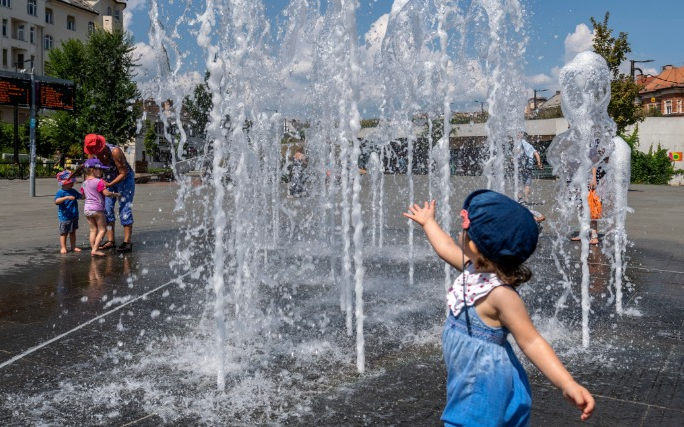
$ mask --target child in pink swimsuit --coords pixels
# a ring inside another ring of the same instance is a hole
[[[89,238],[91,246],[91,256],[104,256],[105,254],[97,249],[104,236],[106,231],[105,211],[105,197],[118,197],[120,194],[111,192],[106,189],[105,183],[101,178],[104,169],[109,169],[96,158],[86,160],[84,164],[85,174],[85,178],[80,190],[85,195],[84,213],[90,225],[90,231]]]

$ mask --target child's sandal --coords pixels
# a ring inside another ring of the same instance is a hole
[[[112,241],[106,241],[106,242],[98,247],[98,250],[106,250],[111,249],[116,247],[115,243]]]

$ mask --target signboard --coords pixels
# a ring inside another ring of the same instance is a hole
[[[15,105],[29,107],[30,105],[30,80],[26,79],[19,79],[2,77],[0,80],[0,105]]]
[[[680,162],[682,161],[682,157],[683,153],[681,152],[670,152],[669,155],[669,157],[671,161]]]
[[[40,81],[38,85],[39,87],[39,95],[36,101],[36,108],[41,108],[57,110],[63,110],[74,111],[74,87],[73,85],[50,82]]]
[[[75,87],[73,82],[69,80],[58,79],[46,76],[34,76],[35,82],[35,109],[43,108],[48,109],[74,111]],[[8,105],[31,108],[31,78],[29,74],[0,71],[0,105]]]

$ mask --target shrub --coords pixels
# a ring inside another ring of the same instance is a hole
[[[643,184],[668,184],[675,174],[679,174],[681,172],[675,171],[673,161],[668,157],[667,150],[658,145],[654,153],[652,145],[647,153],[636,150],[639,145],[638,130],[638,126],[636,126],[634,132],[630,135],[623,136],[623,139],[627,142],[631,149],[631,182]]]

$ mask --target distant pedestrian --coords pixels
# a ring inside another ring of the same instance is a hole
[[[532,402],[530,385],[525,371],[507,340],[507,333],[511,332],[521,350],[562,394],[570,402],[582,411],[581,420],[589,419],[594,409],[594,399],[587,390],[576,382],[560,361],[550,346],[535,328],[516,287],[530,279],[533,273],[522,263],[535,252],[538,238],[538,229],[531,213],[525,207],[504,195],[488,190],[479,190],[472,193],[465,199],[462,212],[463,224],[457,243],[441,229],[435,219],[435,201],[425,202],[423,207],[415,204],[403,215],[421,225],[438,256],[462,273],[447,292],[448,317],[443,332],[443,351],[447,372],[447,403],[441,418],[445,426],[526,426],[530,424],[531,406]]]
[[[60,238],[60,253],[64,254],[68,252],[67,247],[67,236],[69,237],[71,250],[75,252],[81,252],[81,249],[76,246],[76,232],[78,229],[79,212],[77,200],[81,198],[81,194],[74,189],[75,178],[71,176],[71,172],[67,170],[59,172],[56,176],[61,188],[57,192],[54,199],[54,203],[58,206],[59,230]]]
[[[302,197],[307,195],[304,185],[305,185],[305,169],[307,165],[307,160],[302,147],[298,147],[295,152],[291,169],[290,177],[290,181],[288,189],[288,197],[292,198],[297,197]]]
[[[106,197],[117,197],[119,194],[107,190],[105,181],[101,179],[104,170],[109,169],[96,158],[86,160],[84,164],[85,174],[85,178],[81,187],[81,191],[85,198],[84,213],[89,222],[90,228],[89,238],[91,247],[91,256],[105,256],[105,253],[99,250],[100,243],[104,237],[106,231],[105,204]]]
[[[529,197],[532,181],[532,172],[536,163],[539,169],[542,169],[541,159],[536,149],[527,141],[528,135],[526,132],[518,132],[518,141],[515,148],[515,152],[519,163],[518,170],[518,174],[520,182],[524,187],[523,193],[519,191],[517,196],[519,201],[523,201],[525,204],[529,203]]]

